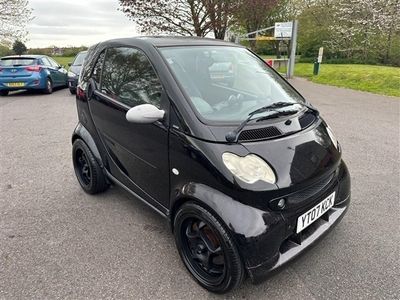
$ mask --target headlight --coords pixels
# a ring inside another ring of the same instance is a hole
[[[68,71],[68,77],[75,77],[78,75],[70,71]]]
[[[250,154],[244,157],[239,156],[229,152],[225,152],[222,156],[223,161],[225,165],[230,171],[232,174],[241,180],[249,184],[252,184],[260,180],[269,183],[273,184],[276,182],[276,178],[274,172],[268,164],[262,159],[254,154]]]
[[[332,142],[336,149],[338,149],[338,141],[333,133],[332,129],[327,125],[326,129],[327,129],[328,134]]]

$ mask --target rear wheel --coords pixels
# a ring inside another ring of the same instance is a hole
[[[210,212],[201,206],[194,203],[188,202],[183,205],[178,211],[174,220],[174,232],[176,244],[181,257],[186,267],[201,286],[212,292],[219,293],[225,293],[237,287],[242,283],[245,273],[243,264],[238,251],[230,235],[218,219]]]
[[[51,94],[53,91],[53,84],[50,78],[47,78],[46,81],[46,86],[44,90],[44,93],[49,94]]]
[[[108,184],[105,176],[101,167],[94,156],[89,148],[81,139],[77,139],[73,144],[72,157],[73,155],[73,162],[75,173],[80,184],[84,191],[90,194],[94,194],[99,193],[104,191],[108,188]]]
[[[7,96],[9,93],[9,91],[5,90],[1,90],[0,92],[0,96]]]
[[[69,90],[72,95],[76,94],[76,88],[69,87]]]

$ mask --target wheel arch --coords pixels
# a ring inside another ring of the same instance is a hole
[[[83,140],[92,152],[102,169],[103,168],[104,170],[104,166],[103,161],[97,146],[93,138],[88,130],[80,123],[78,123],[72,135],[71,141],[73,145],[74,141],[75,143],[75,140],[79,139]]]
[[[282,236],[285,232],[282,216],[268,211],[264,211],[246,204],[242,203],[215,189],[203,184],[190,182],[182,186],[179,190],[173,190],[174,197],[170,207],[169,221],[172,231],[174,230],[173,226],[175,214],[181,206],[188,201],[192,201],[209,210],[225,227],[231,235],[247,268],[257,265],[270,257],[275,251],[274,246],[270,244],[269,236]]]

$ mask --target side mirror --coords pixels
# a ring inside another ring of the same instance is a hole
[[[136,123],[149,124],[153,123],[159,120],[163,119],[164,115],[165,115],[165,111],[159,109],[153,105],[149,104],[143,104],[131,108],[126,114],[126,118],[128,122]]]
[[[68,62],[68,63],[69,68],[72,64],[72,62]]]

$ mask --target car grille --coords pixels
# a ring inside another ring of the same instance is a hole
[[[238,140],[241,141],[255,141],[281,136],[282,134],[280,130],[274,126],[269,126],[271,127],[267,127],[249,130],[245,130],[240,133]]]
[[[305,200],[317,195],[330,183],[334,175],[334,173],[326,178],[309,187],[302,190],[293,194],[288,197],[288,205],[295,205],[300,203]]]

